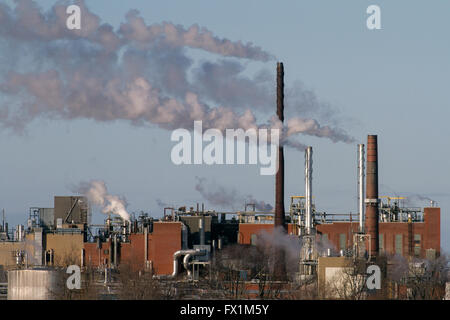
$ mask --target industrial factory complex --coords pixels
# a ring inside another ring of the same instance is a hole
[[[305,194],[290,195],[289,207],[284,205],[284,154],[282,144],[278,150],[278,171],[276,175],[275,208],[273,212],[259,212],[252,203],[242,204],[242,211],[224,212],[205,207],[201,202],[181,207],[166,207],[158,219],[143,213],[126,220],[112,213],[105,216],[105,223],[101,225],[91,224],[91,205],[84,195],[54,196],[54,203],[45,208],[30,207],[26,225],[9,226],[3,219],[0,232],[0,266],[8,275],[8,295],[9,299],[30,298],[41,298],[41,296],[30,296],[30,290],[24,293],[25,272],[48,272],[74,265],[80,266],[82,274],[85,270],[97,270],[104,278],[104,284],[108,283],[108,273],[113,274],[125,266],[138,273],[151,275],[153,281],[194,283],[211,276],[212,266],[228,248],[239,247],[243,250],[261,245],[261,236],[277,233],[298,244],[298,254],[293,273],[287,270],[285,249],[276,247],[273,253],[272,269],[267,270],[273,282],[279,285],[280,298],[288,296],[291,290],[301,287],[317,287],[321,294],[316,297],[343,298],[336,291],[327,295],[327,286],[337,287],[336,283],[342,282],[337,273],[352,269],[352,276],[365,275],[368,266],[375,265],[380,268],[383,288],[363,292],[366,299],[388,285],[391,290],[385,297],[399,299],[411,297],[413,293],[406,280],[393,286],[384,282],[397,260],[425,269],[423,261],[436,261],[441,256],[440,223],[441,210],[433,202],[424,208],[404,206],[403,198],[380,195],[378,191],[378,143],[376,135],[368,135],[366,144],[355,145],[357,179],[359,207],[357,213],[340,214],[320,211],[320,203],[313,202],[313,146],[305,149]],[[238,298],[256,298],[261,291],[255,289],[262,279],[261,275],[237,263],[229,265],[244,284],[244,292]],[[277,63],[277,116],[284,121],[284,80],[283,63]],[[445,284],[436,290],[436,297],[443,298],[445,291]]]

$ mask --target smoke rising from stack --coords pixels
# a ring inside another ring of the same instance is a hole
[[[165,208],[170,206],[169,204],[158,198],[158,199],[155,200],[157,204],[160,208]]]
[[[0,64],[9,68],[0,71],[0,91],[5,98],[0,107],[0,126],[18,132],[24,130],[28,123],[38,118],[59,119],[87,119],[103,122],[123,120],[135,125],[154,125],[170,130],[181,128],[192,129],[194,120],[202,120],[204,128],[240,128],[247,129],[273,126],[269,121],[256,121],[255,112],[266,114],[271,111],[269,102],[274,95],[273,84],[264,68],[253,77],[245,75],[247,69],[240,59],[264,62],[273,59],[273,55],[250,43],[235,42],[215,36],[211,31],[196,25],[187,28],[167,22],[147,25],[137,11],[133,10],[126,15],[125,20],[116,31],[110,24],[102,23],[100,17],[89,11],[83,0],[77,2],[82,11],[81,30],[67,30],[66,25],[67,15],[65,11],[69,2],[60,2],[44,13],[34,0],[18,0],[12,8],[5,4],[0,4],[0,45],[2,53]],[[286,124],[284,141],[288,146],[297,147],[299,143],[289,137],[301,134],[327,138],[334,142],[352,142],[353,138],[347,135],[342,129],[321,125],[317,120],[295,116]],[[295,95],[300,100],[291,102],[303,113],[313,115],[315,110],[322,110],[317,114],[330,118],[325,107],[321,107],[314,94],[299,87]],[[189,49],[194,49],[224,57],[222,61],[206,61],[195,69],[195,60],[189,56]]]
[[[273,210],[273,206],[263,201],[257,200],[251,195],[243,195],[239,193],[236,189],[232,188],[227,188],[223,186],[218,185],[215,181],[211,181],[201,177],[196,177],[196,182],[195,189],[202,195],[203,199],[212,205],[218,206],[224,208],[230,208],[234,210],[241,209],[243,208],[245,204],[255,204],[256,211],[265,211],[265,212]]]
[[[427,196],[416,194],[405,193],[406,197],[406,199],[402,200],[405,206],[413,206],[418,204],[423,204],[423,202],[427,202],[427,205],[430,205],[431,202],[436,203],[436,201]]]
[[[120,216],[123,220],[130,221],[130,216],[126,209],[127,204],[125,199],[120,197],[116,195],[110,195],[107,190],[105,182],[100,180],[93,180],[89,182],[83,182],[79,184],[75,191],[79,193],[84,195],[88,200],[90,204],[94,205],[99,206],[104,214],[112,213]]]

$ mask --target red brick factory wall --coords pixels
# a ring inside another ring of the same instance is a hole
[[[402,255],[407,256],[414,253],[414,246],[420,245],[420,256],[424,258],[426,249],[432,249],[436,250],[436,254],[440,255],[440,208],[434,207],[424,208],[424,222],[405,223],[395,222],[390,223],[382,222],[379,223],[379,234],[384,236],[382,238],[385,253],[395,254],[395,239],[396,235],[402,235]],[[350,247],[353,245],[352,232],[358,232],[358,222],[334,222],[336,223],[322,224],[316,226],[319,235],[326,235],[330,243],[334,246],[336,250],[340,251],[340,235],[345,233],[346,247]],[[252,234],[258,234],[264,231],[269,233],[273,231],[274,224],[256,224],[246,223],[239,225],[239,237],[238,242],[241,244],[251,244],[251,238]],[[288,224],[288,234],[293,234],[295,229],[294,224]],[[420,235],[420,243],[414,242],[414,235]]]
[[[181,222],[155,222],[153,225],[153,233],[148,233],[147,246],[147,254],[148,260],[155,274],[160,275],[171,274],[173,271],[173,254],[177,251],[181,249]],[[128,265],[135,270],[141,270],[145,268],[145,233],[136,233],[129,235],[129,242],[121,243],[118,249],[118,259],[120,265]],[[96,243],[84,243],[85,253],[86,266],[90,264],[93,267],[98,267],[99,259],[99,251]],[[105,250],[109,250],[109,242],[104,242],[100,251],[102,265],[106,259],[109,259],[109,254],[105,254]]]

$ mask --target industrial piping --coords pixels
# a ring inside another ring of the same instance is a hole
[[[370,235],[370,240],[368,246],[370,246],[370,258],[371,260],[375,259],[378,254],[379,246],[379,241],[378,234],[379,230],[378,225],[378,207],[379,203],[378,194],[378,163],[377,140],[377,135],[368,135],[367,148],[366,190],[366,197],[365,201],[366,205],[366,224],[365,222],[366,234]]]
[[[360,233],[364,233],[364,226],[363,221],[365,212],[364,209],[364,203],[365,189],[364,182],[365,184],[364,163],[364,152],[365,154],[364,148],[364,144],[358,144],[358,197],[359,219],[359,231]]]
[[[192,256],[202,255],[206,254],[206,251],[204,250],[197,249],[195,250],[191,250],[195,252],[189,253],[188,253],[184,256],[183,263],[184,267],[187,271],[188,275],[188,277],[192,277],[192,273],[189,267],[189,261]]]
[[[306,205],[305,224],[306,234],[310,234],[312,226],[312,147],[310,146],[305,149],[305,195]]]
[[[157,279],[166,278],[175,278],[178,274],[178,258],[182,256],[183,255],[195,255],[201,253],[201,250],[195,249],[197,250],[192,250],[194,249],[190,250],[179,250],[174,253],[173,258],[173,271],[171,275],[165,276],[154,276],[154,278],[159,278]]]

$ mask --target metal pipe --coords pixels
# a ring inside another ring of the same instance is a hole
[[[80,262],[81,268],[83,268],[85,264],[84,259],[85,255],[84,248],[81,249],[81,253]]]
[[[117,260],[117,234],[115,234],[114,237],[114,266],[117,266],[118,265]]]
[[[365,211],[364,201],[365,193],[365,166],[364,168],[365,155],[364,144],[358,144],[358,196],[359,218],[359,232],[364,233],[364,226],[363,222]]]
[[[197,250],[179,250],[175,252],[173,256],[173,270],[172,274],[167,277],[169,278],[173,278],[177,276],[178,272],[178,258],[183,255],[189,254],[193,254],[197,252]],[[158,278],[157,276],[156,278]],[[161,278],[160,276],[159,278]]]
[[[113,242],[112,235],[110,235],[109,238],[109,256],[108,267],[111,268],[112,266],[113,252],[112,248]]]
[[[367,150],[366,188],[366,197],[365,201],[366,205],[366,219],[365,228],[366,232],[370,237],[370,259],[373,260],[378,254],[379,247],[378,232],[378,207],[379,203],[378,194],[378,163],[377,140],[377,135],[368,135]]]
[[[145,264],[147,263],[148,259],[148,226],[144,227],[144,258]]]
[[[205,219],[203,215],[202,215],[199,220],[199,225],[200,241],[200,245],[205,245]]]
[[[202,255],[206,254],[206,252],[205,250],[201,250],[197,249],[195,250],[191,250],[191,252],[185,254],[183,261],[184,268],[187,270],[188,276],[189,277],[193,276],[192,275],[192,273],[190,269],[189,268],[189,261],[192,256]]]
[[[305,198],[306,202],[305,207],[306,205],[305,212],[305,222],[306,234],[310,234],[312,226],[312,147],[310,146],[305,149]]]

